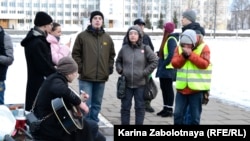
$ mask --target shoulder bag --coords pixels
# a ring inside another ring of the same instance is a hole
[[[154,99],[157,95],[158,91],[157,87],[152,77],[150,77],[147,81],[144,92],[144,99],[146,100],[150,100]]]
[[[124,75],[122,75],[118,77],[117,86],[117,98],[120,99],[121,99],[125,97],[126,83],[126,79]]]

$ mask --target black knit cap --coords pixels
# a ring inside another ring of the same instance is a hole
[[[145,23],[146,24],[144,20],[139,18],[140,19],[136,19],[134,22],[134,25],[138,25],[136,24],[140,25],[144,25],[145,27]]]
[[[98,11],[94,11],[92,12],[91,13],[90,18],[90,22],[92,22],[93,17],[97,15],[101,16],[104,22],[104,17],[102,13],[103,12]]]
[[[52,23],[53,19],[52,21],[51,15],[50,17],[46,12],[40,11],[38,13],[37,11],[34,22],[35,26],[41,26],[46,25]]]

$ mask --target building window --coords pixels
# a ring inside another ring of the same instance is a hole
[[[9,7],[15,7],[15,5],[16,7],[15,2],[9,2]]]
[[[24,3],[18,3],[18,5],[17,3],[18,7],[24,7]]]
[[[79,21],[77,20],[73,20],[73,24],[78,24]]]
[[[39,3],[34,3],[33,6],[38,8],[39,7]]]
[[[65,7],[67,8],[71,8],[70,4],[66,4]]]
[[[65,16],[71,16],[71,12],[65,12]]]
[[[78,5],[77,4],[73,4],[73,8],[78,8]]]
[[[1,2],[1,6],[3,7],[7,7],[7,2]]]
[[[47,3],[42,3],[41,6],[42,8],[46,8],[47,7]]]
[[[137,13],[133,13],[132,17],[133,15],[133,17],[137,17]]]
[[[67,20],[66,19],[65,24],[71,24],[71,20]]]
[[[24,24],[24,19],[18,19],[18,23],[20,24]]]

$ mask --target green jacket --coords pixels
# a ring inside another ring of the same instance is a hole
[[[75,41],[73,48],[72,55],[73,59],[77,62],[78,66],[79,79],[81,80],[99,82],[104,82],[108,80],[109,76],[113,71],[115,52],[114,44],[112,39],[103,29],[99,30],[94,30],[90,24],[86,30],[78,34]]]

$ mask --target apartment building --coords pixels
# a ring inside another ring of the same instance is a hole
[[[145,19],[148,14],[153,27],[157,28],[161,13],[163,17],[163,21],[173,21],[173,16],[176,12],[178,23],[177,27],[180,28],[181,24],[182,13],[187,9],[194,9],[197,13],[197,22],[199,22],[207,29],[213,29],[215,24],[217,29],[226,29],[227,25],[227,18],[228,12],[229,0],[219,0],[221,1],[213,0],[0,0],[0,25],[5,28],[24,29],[28,29],[32,27],[34,18],[37,11],[44,11],[51,15],[53,19],[64,27],[77,28],[81,27],[85,28],[89,23],[89,16],[91,11],[98,10],[102,11],[104,15],[104,24],[106,28],[126,28],[132,25],[134,20],[139,17]]]

